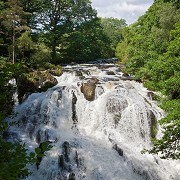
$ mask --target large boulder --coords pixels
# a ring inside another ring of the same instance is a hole
[[[21,102],[27,97],[27,93],[29,95],[30,93],[46,91],[47,89],[52,87],[56,85],[58,83],[56,79],[47,71],[33,71],[35,72],[26,73],[22,74],[17,80],[18,94],[19,102]]]
[[[92,79],[87,79],[86,81],[82,83],[81,90],[81,92],[85,95],[83,96],[87,99],[85,100],[92,101],[95,99],[95,94],[96,84],[98,83],[98,79],[94,78],[90,78]]]

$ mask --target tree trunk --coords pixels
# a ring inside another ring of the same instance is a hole
[[[12,44],[12,62],[14,65],[15,61],[15,26],[13,21],[13,31]]]
[[[52,62],[55,63],[56,63],[56,40],[54,39],[52,46]]]

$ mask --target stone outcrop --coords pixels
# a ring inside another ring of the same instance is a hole
[[[17,81],[18,91],[18,98],[21,103],[30,93],[46,91],[47,89],[52,87],[56,85],[58,83],[56,79],[47,71],[33,71],[35,72],[26,73],[25,75],[25,73],[20,76]]]
[[[152,111],[150,109],[149,113],[150,125],[150,131],[151,135],[150,133],[151,137],[152,138],[156,138],[157,130],[157,121],[156,117]]]
[[[81,92],[85,95],[83,96],[87,99],[85,100],[92,101],[95,99],[95,94],[96,84],[98,83],[98,79],[94,78],[90,79],[87,79],[84,83],[83,81],[81,88]]]

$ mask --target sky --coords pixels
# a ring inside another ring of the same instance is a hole
[[[144,14],[149,7],[153,4],[154,0],[91,0],[92,4],[92,7],[97,10],[99,18],[100,17],[111,17],[121,19],[125,19],[127,24],[131,24],[135,22],[140,16]]]

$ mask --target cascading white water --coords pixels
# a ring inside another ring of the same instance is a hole
[[[151,129],[156,123],[156,121],[163,117],[163,112],[148,95],[149,91],[138,82],[127,80],[123,77],[117,66],[110,64],[106,64],[97,66],[90,64],[88,65],[81,65],[64,67],[64,72],[60,77],[56,77],[58,81],[58,85],[43,93],[35,93],[29,96],[27,100],[20,105],[16,107],[17,114],[16,118],[22,126],[11,129],[14,138],[25,142],[29,151],[33,151],[41,142],[48,141],[52,142],[53,148],[45,154],[37,171],[35,164],[31,168],[32,174],[26,179],[33,180],[64,180],[68,179],[85,180],[169,180],[171,179],[176,180],[180,177],[179,170],[179,165],[177,161],[161,160],[158,156],[154,156],[147,154],[140,154],[144,148],[149,148],[152,146],[151,139],[152,134]]]

